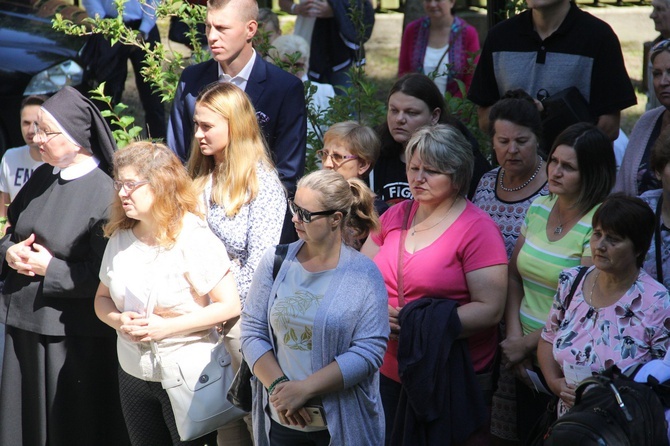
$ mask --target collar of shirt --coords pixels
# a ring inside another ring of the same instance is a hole
[[[224,73],[222,68],[220,64],[218,64],[218,76],[219,82],[228,82],[232,83],[240,88],[245,92],[247,83],[257,56],[255,50],[253,50],[252,55],[250,59],[247,63],[237,75],[232,77],[229,75]]]
[[[95,169],[99,165],[100,161],[94,156],[90,156],[85,158],[82,162],[72,165],[62,169],[55,167],[53,171],[54,174],[60,174],[60,177],[64,180],[73,180],[82,177]]]

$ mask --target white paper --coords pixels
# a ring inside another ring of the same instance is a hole
[[[528,369],[526,369],[527,374],[534,386],[536,391],[540,393],[544,393],[549,395],[553,395],[553,393],[544,386],[538,375],[535,371]]]
[[[592,371],[590,367],[586,365],[578,365],[569,363],[565,361],[563,363],[563,373],[567,384],[578,385],[583,380],[592,376]]]

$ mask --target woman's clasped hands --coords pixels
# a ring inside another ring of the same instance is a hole
[[[169,328],[169,322],[164,318],[156,314],[152,314],[148,317],[142,314],[132,311],[126,311],[120,314],[121,325],[118,331],[133,342],[138,342],[159,341],[170,336],[172,332]]]
[[[301,381],[287,381],[277,384],[269,398],[271,403],[276,410],[282,424],[287,425],[294,425],[304,427],[308,425],[312,420],[308,411],[305,407],[305,404],[309,398],[304,390],[304,383]]]
[[[34,275],[45,276],[47,268],[53,256],[45,247],[35,242],[35,234],[31,234],[28,238],[8,248],[6,255],[6,260],[9,266],[20,274],[33,277]]]

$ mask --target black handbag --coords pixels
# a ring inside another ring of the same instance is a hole
[[[544,108],[542,115],[542,123],[544,138],[548,146],[551,147],[554,141],[559,134],[568,127],[579,122],[587,122],[595,124],[596,120],[589,108],[587,101],[576,87],[573,86],[550,95],[546,90],[542,89],[538,92],[537,97],[541,101]]]
[[[251,383],[252,373],[248,365],[245,360],[242,360],[240,367],[232,382],[227,395],[227,400],[236,407],[247,412],[251,412],[252,408],[252,398]]]
[[[252,396],[251,379],[253,374],[245,359],[243,359],[239,369],[232,382],[226,397],[231,404],[247,412],[251,412],[252,408]],[[276,246],[273,268],[273,280],[275,279],[283,262],[286,257],[288,250],[288,244],[281,244]]]
[[[559,397],[554,395],[548,403],[545,411],[535,423],[528,435],[526,444],[530,446],[542,446],[552,425],[557,419],[557,408]],[[589,267],[581,266],[577,275],[563,304],[562,318],[564,318],[567,310],[578,287],[588,270]],[[541,372],[538,368],[539,375],[541,376]],[[543,382],[548,389],[543,377]]]

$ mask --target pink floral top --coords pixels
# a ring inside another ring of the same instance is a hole
[[[618,302],[608,307],[594,309],[585,301],[582,287],[585,279],[596,267],[591,267],[578,287],[563,319],[563,304],[578,273],[579,267],[564,270],[560,275],[558,289],[546,324],[542,333],[542,338],[553,345],[553,357],[562,367],[565,362],[573,364],[590,366],[593,372],[601,372],[615,363],[622,370],[634,364],[647,362],[653,359],[663,358],[670,344],[670,296],[667,289],[649,276],[644,270],[640,270],[637,280]]]

